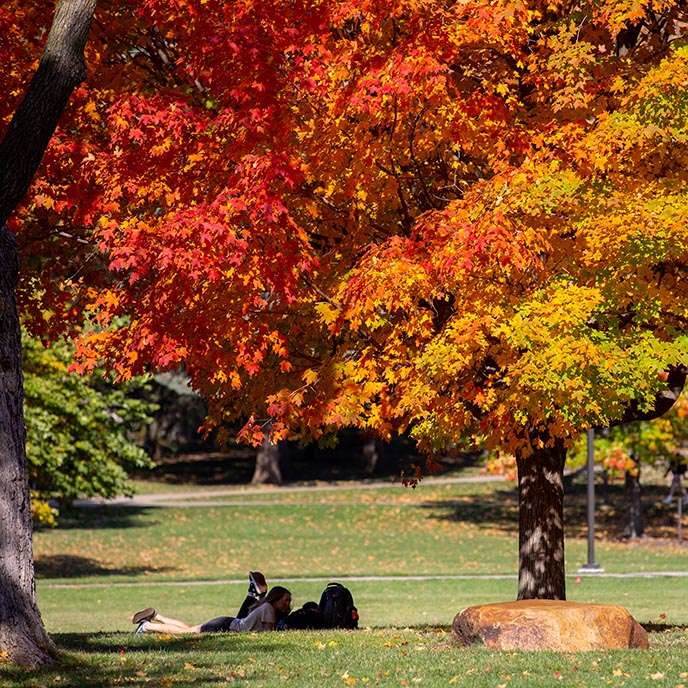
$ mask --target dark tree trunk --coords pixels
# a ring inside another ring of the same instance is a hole
[[[15,295],[18,266],[17,246],[14,235],[5,229],[0,229],[0,544],[2,548],[0,554],[0,649],[16,662],[30,665],[50,663],[53,647],[44,629],[36,603],[32,549],[32,524],[25,455],[25,432],[23,414],[23,380],[21,368],[20,331]]]
[[[53,22],[42,58],[25,96],[18,108],[0,145],[0,226],[4,225],[10,215],[26,194],[60,118],[74,89],[86,76],[83,54],[97,0],[60,0],[57,4]]]
[[[274,484],[281,485],[283,481],[280,458],[281,458],[281,452],[280,445],[272,443],[267,436],[257,453],[254,474],[252,480],[252,484]]]
[[[61,115],[73,90],[85,77],[83,54],[97,0],[59,0],[44,53],[26,94],[15,114],[0,145],[0,547],[0,652],[14,662],[30,665],[51,663],[54,648],[44,629],[36,603],[32,548],[32,527],[25,454],[25,431],[23,417],[23,381],[21,369],[20,329],[16,303],[16,285],[18,274],[18,252],[15,238],[3,225],[26,194]]]
[[[639,467],[636,472],[628,471],[625,472],[625,485],[628,502],[628,524],[626,533],[629,538],[634,539],[640,538],[644,536],[644,522],[641,498],[642,494]]]
[[[553,448],[537,448],[529,457],[517,456],[519,499],[519,570],[518,599],[565,599],[564,531],[563,526],[563,472],[567,450],[558,442]]]

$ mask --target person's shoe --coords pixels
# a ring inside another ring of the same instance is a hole
[[[147,608],[134,614],[131,620],[133,624],[137,625],[141,625],[143,622],[150,621],[154,618],[156,614],[156,610],[153,608]]]
[[[672,497],[668,497],[668,496],[662,500],[664,504],[671,504],[673,500]]]
[[[145,634],[149,621],[144,621],[140,623],[139,623],[135,631],[134,630],[134,635]]]
[[[257,598],[261,598],[267,593],[268,587],[265,577],[260,571],[251,571],[249,574],[249,580],[248,595]]]

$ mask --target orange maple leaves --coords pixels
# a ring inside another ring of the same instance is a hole
[[[81,366],[107,359],[122,377],[153,368],[184,366],[196,387],[210,399],[212,417],[219,425],[232,415],[258,418],[244,433],[258,442],[260,426],[284,435],[289,427],[316,436],[347,423],[386,434],[410,427],[426,448],[439,447],[470,433],[512,450],[538,433],[568,437],[586,424],[610,421],[631,398],[648,404],[660,384],[656,372],[686,360],[684,174],[686,159],[685,51],[670,46],[684,19],[681,3],[662,1],[651,9],[617,0],[571,9],[561,3],[410,0],[304,0],[286,5],[272,0],[147,2],[104,8],[90,54],[93,72],[88,89],[81,89],[17,229],[27,238],[56,222],[72,229],[92,248],[71,252],[65,241],[26,282],[26,291],[55,310],[77,307],[91,321],[80,342]],[[20,32],[11,31],[8,45],[21,53]],[[16,89],[22,62],[17,56],[12,73]]]

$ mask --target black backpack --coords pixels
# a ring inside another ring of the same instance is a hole
[[[319,606],[324,628],[331,628],[354,629],[358,627],[358,613],[353,600],[351,592],[345,587],[338,583],[329,583],[323,592],[321,597]]]
[[[319,629],[323,628],[323,621],[319,606],[316,602],[307,602],[300,608],[290,613],[285,620],[285,627],[288,629],[304,630],[313,629]]]

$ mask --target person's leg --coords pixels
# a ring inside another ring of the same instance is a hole
[[[236,617],[241,619],[246,618],[252,609],[254,605],[258,602],[257,598],[250,595],[247,595],[242,604],[236,616]]]
[[[157,621],[146,621],[141,626],[141,632],[148,634],[152,633],[174,635],[178,635],[197,634],[201,632],[201,625],[191,626],[183,626],[176,624],[160,623]]]
[[[679,484],[677,478],[677,474],[673,474],[672,480],[669,493],[664,499],[664,503],[669,504],[673,501],[674,495]]]
[[[262,600],[266,595],[268,588],[267,582],[265,576],[259,571],[250,571],[248,576],[249,580],[248,592],[237,614],[236,618],[246,618],[256,603]]]
[[[184,629],[184,632],[190,632],[187,630],[193,627],[185,623],[185,622],[161,615],[161,614],[156,612],[155,616],[151,620],[151,622],[156,624],[170,626],[175,626],[179,628]]]

